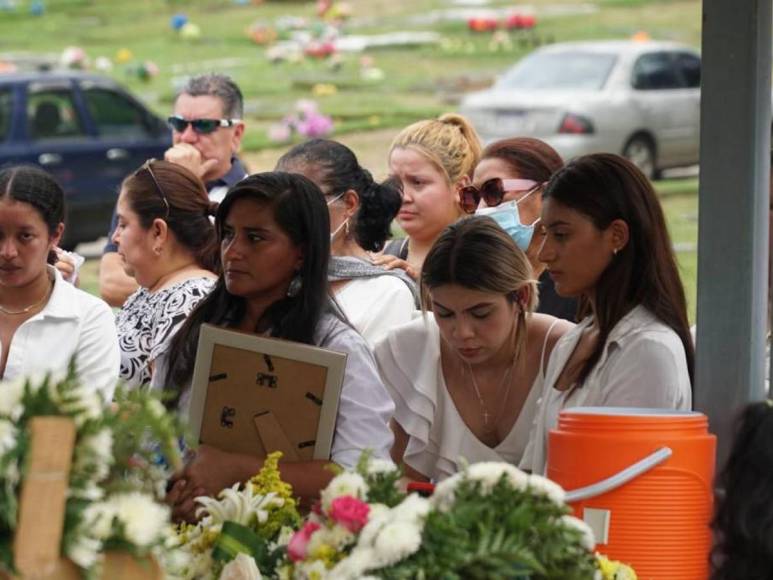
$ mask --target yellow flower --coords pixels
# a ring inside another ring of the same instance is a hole
[[[317,97],[321,97],[334,95],[337,93],[337,89],[336,85],[328,83],[316,83],[312,88],[312,94]]]
[[[637,580],[637,576],[633,568],[618,561],[610,561],[607,557],[597,554],[596,556],[598,564],[603,580]]]
[[[128,62],[133,59],[133,54],[130,50],[126,48],[121,48],[117,53],[115,59],[119,63],[124,63]]]

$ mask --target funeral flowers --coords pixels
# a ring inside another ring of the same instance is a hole
[[[113,404],[107,407],[97,392],[78,380],[73,364],[66,376],[26,378],[0,384],[0,568],[11,571],[15,570],[12,546],[19,516],[21,490],[27,476],[31,439],[30,428],[33,423],[39,425],[42,418],[57,418],[74,424],[74,441],[66,491],[61,552],[85,572],[98,571],[104,552],[114,549],[126,551],[138,556],[145,556],[162,547],[171,532],[169,509],[162,502],[164,482],[169,472],[179,466],[177,444],[180,428],[175,419],[166,413],[162,404],[148,393],[136,391],[124,392],[119,389]]]

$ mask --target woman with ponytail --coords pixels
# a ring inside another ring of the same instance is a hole
[[[475,212],[476,207],[463,204],[460,195],[461,188],[470,185],[474,170],[481,156],[481,143],[473,127],[467,119],[457,114],[444,114],[438,118],[419,121],[403,129],[393,140],[389,154],[390,173],[402,184],[403,200],[396,220],[408,237],[390,242],[376,261],[388,268],[403,268],[413,279],[418,279],[424,259],[435,241],[444,229],[466,214]]]
[[[125,272],[136,279],[140,287],[127,300],[116,317],[121,357],[120,377],[131,387],[149,386],[152,377],[154,362],[167,348],[172,337],[191,311],[213,287],[218,269],[218,249],[216,232],[211,217],[216,213],[217,203],[211,202],[200,179],[180,165],[163,161],[149,160],[123,182],[117,206],[118,224],[112,240],[117,246]]]
[[[331,224],[331,258],[328,271],[328,278],[336,301],[352,324],[371,345],[390,328],[409,321],[418,304],[418,294],[413,280],[401,269],[388,270],[372,263],[370,252],[380,252],[389,236],[391,223],[400,208],[402,199],[398,181],[393,179],[382,183],[375,182],[369,171],[360,166],[355,155],[347,146],[331,140],[313,139],[294,147],[278,161],[277,170],[301,174],[313,181],[325,195]]]

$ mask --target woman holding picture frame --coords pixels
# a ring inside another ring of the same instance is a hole
[[[194,368],[200,326],[204,323],[317,346],[348,354],[330,460],[345,467],[352,467],[365,449],[370,449],[376,457],[388,458],[393,438],[388,425],[394,406],[378,374],[374,359],[365,341],[345,320],[330,297],[327,279],[330,239],[329,218],[324,198],[318,187],[303,176],[279,172],[251,175],[232,188],[217,210],[216,227],[220,242],[223,271],[210,295],[199,304],[175,337],[168,352],[159,359],[153,385],[171,391],[170,405],[184,412],[190,401],[190,385]],[[183,471],[173,479],[168,498],[176,517],[193,521],[195,509],[194,498],[203,495],[215,495],[224,488],[248,479],[262,468],[262,460],[253,456],[226,452],[203,444]],[[302,498],[314,498],[334,475],[325,467],[329,461],[303,461],[295,463],[283,462],[280,467],[283,479],[292,484],[296,494]]]

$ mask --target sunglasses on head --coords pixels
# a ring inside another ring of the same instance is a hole
[[[242,123],[240,119],[195,119],[189,120],[177,115],[171,115],[167,120],[170,127],[175,131],[182,134],[190,124],[196,134],[209,134],[221,127],[231,127]]]
[[[471,214],[475,212],[482,198],[488,207],[493,207],[502,203],[504,196],[508,193],[531,193],[545,184],[527,179],[509,179],[493,178],[486,181],[479,187],[472,185],[465,186],[460,189],[460,199],[462,208],[466,213]]]
[[[170,206],[168,200],[155,175],[152,169],[152,164],[157,160],[153,159],[148,159],[140,168],[137,173],[141,171],[146,170],[150,176],[162,201],[163,201],[165,208],[165,220],[169,218],[170,212]]]

